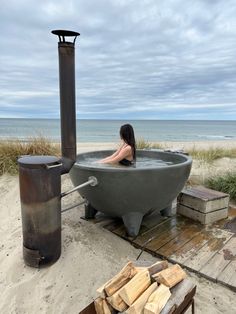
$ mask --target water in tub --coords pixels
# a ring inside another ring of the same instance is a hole
[[[127,167],[119,164],[99,163],[99,161],[97,157],[87,157],[86,159],[80,160],[75,164],[96,168],[97,167],[101,168],[102,167],[109,168],[113,167],[118,168],[127,168],[127,169],[131,167],[140,168],[151,168],[155,167],[156,168],[161,167],[170,166],[174,164],[174,162],[169,161],[165,161],[161,159],[157,159],[145,157],[138,157],[133,165]]]

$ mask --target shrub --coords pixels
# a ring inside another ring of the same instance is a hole
[[[228,173],[226,174],[221,176],[213,177],[209,178],[206,182],[206,186],[213,189],[229,194],[230,194],[230,198],[236,200],[236,173]]]

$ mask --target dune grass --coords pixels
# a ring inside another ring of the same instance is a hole
[[[236,172],[234,173],[227,173],[221,176],[212,177],[206,180],[206,186],[215,190],[223,192],[229,194],[231,199],[236,200]]]
[[[6,173],[13,174],[17,174],[18,168],[17,160],[20,156],[27,155],[54,155],[58,156],[60,153],[60,148],[58,144],[52,144],[49,140],[45,138],[40,136],[41,137],[31,138],[26,142],[20,142],[19,140],[9,141],[4,141],[0,142],[0,175]]]
[[[192,156],[192,158],[200,160],[206,162],[210,163],[216,160],[224,157],[235,158],[236,158],[236,148],[229,149],[216,147],[217,148],[211,147],[207,149],[197,149],[195,148],[188,150],[187,151],[190,156]]]
[[[151,143],[141,138],[137,140],[136,143],[136,148],[139,149],[159,149],[163,148],[161,144],[157,143]]]

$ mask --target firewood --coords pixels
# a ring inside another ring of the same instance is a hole
[[[171,295],[169,288],[162,284],[151,294],[145,306],[144,307],[144,314],[159,314],[167,302]]]
[[[95,299],[94,302],[94,303],[96,314],[104,314],[103,307],[103,299],[99,297],[100,298]]]
[[[123,301],[119,294],[120,291],[123,287],[121,289],[116,292],[111,296],[106,298],[107,302],[115,309],[121,312],[127,309],[128,308],[127,304]]]
[[[134,303],[127,309],[125,313],[128,314],[138,314],[143,313],[143,310],[146,303],[151,294],[157,289],[157,283],[155,282],[150,286],[148,287]]]
[[[104,287],[104,289],[107,295],[110,296],[111,296],[123,286],[133,277],[134,277],[137,272],[137,271],[132,262],[128,262],[117,275],[114,276]]]
[[[104,298],[103,300],[103,313],[106,314],[113,314],[116,312],[111,308],[110,304],[109,306],[107,302]]]
[[[185,278],[187,277],[187,276],[183,269],[177,264],[176,264],[153,275],[151,276],[155,279],[154,280],[165,285],[170,288],[171,288],[181,281]]]
[[[171,289],[171,296],[167,303],[163,309],[161,313],[162,314],[167,314],[172,313],[175,309],[179,307],[180,305],[184,300],[187,294],[191,292],[196,286],[189,278],[186,278]]]
[[[151,282],[150,276],[148,270],[144,270],[146,271],[141,271],[136,274],[127,284],[120,289],[119,294],[123,301],[130,306],[131,306],[134,301],[150,286]]]
[[[111,281],[111,279],[109,280],[104,284],[96,290],[96,292],[99,298],[100,297],[104,299],[108,296],[107,295],[104,289],[107,284]]]
[[[139,266],[141,267],[137,266],[139,267],[135,267],[137,271],[137,272],[146,270],[149,268],[145,267]]]
[[[149,267],[148,268],[148,269],[150,276],[163,270],[167,268],[168,268],[168,261],[164,260],[165,261],[159,261],[155,263]]]

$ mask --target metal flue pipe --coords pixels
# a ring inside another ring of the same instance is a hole
[[[53,30],[52,33],[58,36],[59,40],[58,44],[59,64],[59,74],[60,96],[60,103],[61,125],[61,142],[62,160],[62,164],[61,173],[68,173],[76,160],[76,110],[75,87],[75,56],[74,49],[76,37],[80,35],[78,32],[69,31],[65,30]],[[65,40],[65,37],[74,37],[73,42],[69,42]]]

